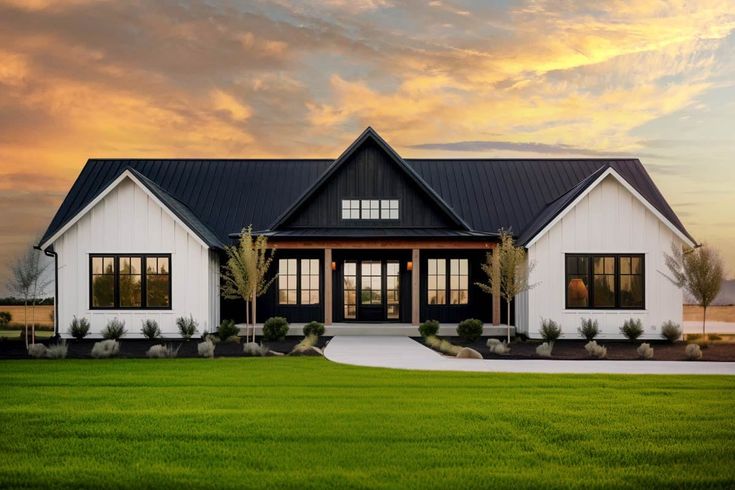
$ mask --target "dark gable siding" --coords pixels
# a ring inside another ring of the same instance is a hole
[[[354,227],[364,228],[377,226],[382,228],[387,227],[456,228],[427,196],[409,178],[387,154],[372,141],[366,141],[336,172],[313,197],[281,228],[337,227],[341,228]],[[399,199],[400,219],[371,221],[361,220],[341,220],[341,203],[341,199]]]

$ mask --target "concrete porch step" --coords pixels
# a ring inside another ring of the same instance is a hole
[[[396,323],[335,323],[325,327],[325,336],[332,336],[342,335],[351,336],[395,336],[412,337],[419,336],[418,327],[410,324]],[[486,324],[483,328],[483,336],[505,336],[508,328],[504,325],[495,326]],[[437,335],[444,336],[455,336],[457,324],[442,324]],[[288,335],[299,336],[303,335],[303,329],[304,323],[296,323],[290,324]],[[256,324],[255,329],[256,335],[262,335],[262,324]],[[236,324],[240,329],[241,336],[245,334],[245,324]],[[510,332],[512,337],[515,333],[515,327],[511,327]]]

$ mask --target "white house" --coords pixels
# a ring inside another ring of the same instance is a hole
[[[619,328],[626,318],[641,318],[647,337],[657,337],[664,320],[682,321],[682,293],[665,278],[664,252],[696,244],[637,159],[403,159],[370,127],[339,158],[302,160],[89,160],[41,240],[40,247],[57,258],[57,323],[62,336],[74,316],[89,318],[95,335],[114,317],[124,320],[131,335],[138,334],[143,319],[157,319],[165,336],[176,336],[175,318],[192,315],[202,331],[214,329],[224,317],[242,321],[244,309],[238,301],[223,301],[219,294],[219,272],[225,246],[235,242],[241,230],[250,225],[277,249],[273,271],[279,279],[257,302],[257,321],[279,314],[293,323],[322,320],[332,332],[371,331],[415,335],[415,324],[431,318],[450,326],[466,318],[479,318],[487,324],[486,334],[511,320],[520,333],[536,339],[542,317],[561,322],[565,337],[575,337],[581,318],[598,318],[604,338],[620,337]],[[530,281],[537,286],[513,302],[510,320],[503,301],[483,293],[474,283],[484,280],[481,265],[497,244],[500,229],[510,230],[535,264]]]

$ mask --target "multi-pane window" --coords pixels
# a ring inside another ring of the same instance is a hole
[[[468,304],[469,294],[469,266],[468,259],[458,259],[428,258],[427,267],[427,300],[430,305],[444,305],[448,304],[457,305],[461,305]]]
[[[399,219],[399,213],[398,200],[380,200],[380,219],[386,219],[395,220]]]
[[[91,255],[90,260],[90,309],[167,309],[171,308],[171,292],[170,257],[166,255]]]
[[[320,263],[319,259],[300,259],[291,258],[287,259],[279,259],[278,264],[278,292],[279,304],[284,305],[310,305],[319,304],[320,298]]]
[[[365,220],[367,219],[372,220],[379,219],[380,208],[379,205],[379,200],[361,200],[361,219]]]
[[[343,199],[341,202],[341,218],[344,220],[399,220],[399,200],[395,199],[382,199],[378,200],[374,199]]]
[[[566,307],[570,309],[581,308],[604,309],[641,309],[645,307],[645,272],[643,255],[591,255],[569,254],[566,258]]]
[[[381,261],[361,261],[361,304],[366,305],[378,305],[382,304],[382,284]]]
[[[356,262],[344,262],[343,285],[344,319],[356,319],[357,311],[357,266]]]
[[[397,261],[388,261],[386,264],[386,295],[387,319],[399,319],[400,315],[400,263]]]
[[[360,219],[360,200],[342,200],[342,204],[341,215],[343,220],[352,219]]]
[[[430,258],[428,261],[427,275],[428,273],[428,304],[446,304],[446,259],[436,259]]]
[[[278,264],[278,290],[279,304],[297,304],[297,279],[298,275],[297,270],[297,259],[279,259]]]
[[[450,300],[451,304],[468,304],[468,259],[450,259]]]
[[[301,273],[300,277],[301,283],[301,304],[319,304],[319,279],[320,275],[319,264],[319,259],[301,259]]]

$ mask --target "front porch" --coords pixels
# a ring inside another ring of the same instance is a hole
[[[392,336],[415,337],[419,336],[418,327],[407,323],[335,323],[325,326],[325,336],[335,336],[339,335],[352,336]],[[507,335],[507,326],[485,324],[483,328],[483,336],[501,337]],[[438,332],[439,336],[455,336],[457,324],[441,324]],[[288,335],[303,336],[303,327],[306,323],[294,323],[290,325]],[[255,329],[256,335],[262,335],[262,324],[256,324]],[[240,329],[240,335],[245,335],[245,323],[236,324]],[[515,326],[510,326],[511,335],[515,335]]]

